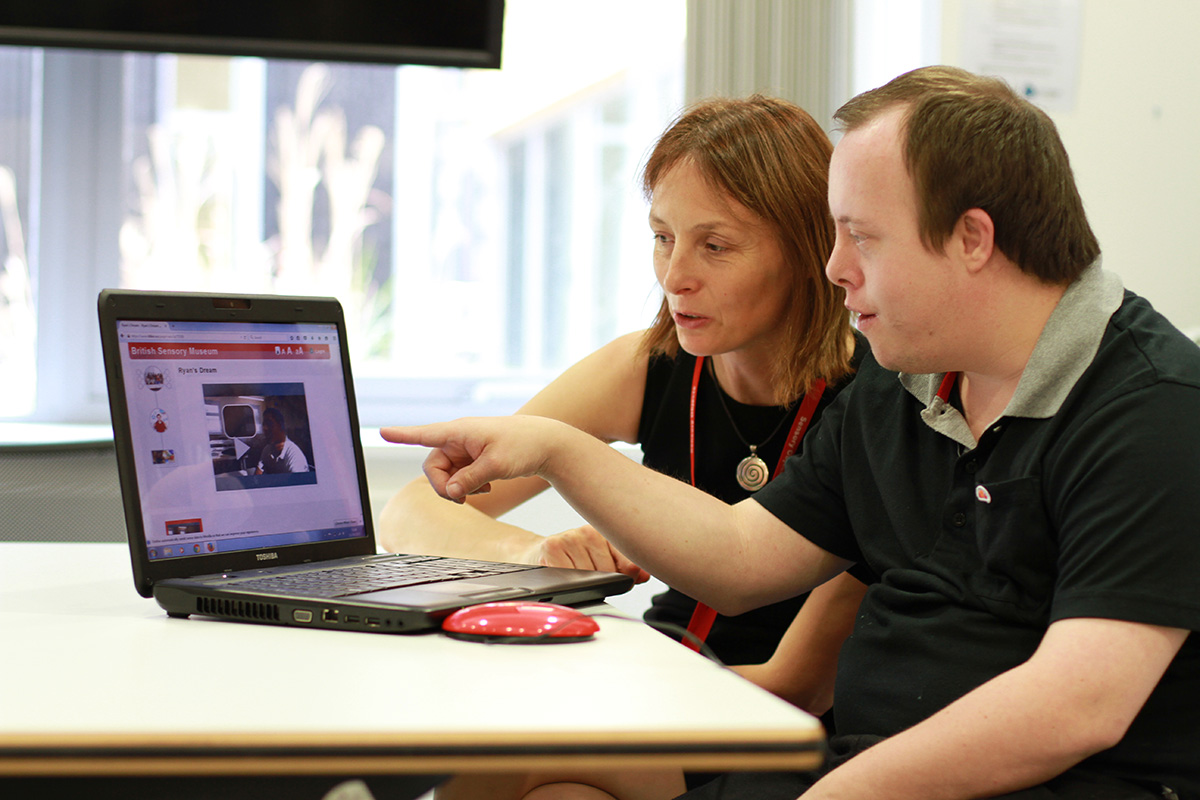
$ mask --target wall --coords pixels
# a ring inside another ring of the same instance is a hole
[[[1200,4],[1191,0],[1081,0],[1083,28],[1081,62],[1076,108],[1051,114],[1065,143],[1088,214],[1103,250],[1105,267],[1120,275],[1128,288],[1146,297],[1176,325],[1190,332],[1200,328],[1200,256],[1185,235],[1200,222],[1200,59],[1195,52],[1195,37],[1200,28]],[[959,63],[963,0],[943,0],[943,61]]]

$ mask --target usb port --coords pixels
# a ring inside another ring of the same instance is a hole
[[[359,622],[359,617],[356,615],[348,615],[344,619],[346,624],[353,624]]]
[[[375,618],[369,617],[364,620],[368,626],[377,627],[381,625],[381,621],[380,618]]]

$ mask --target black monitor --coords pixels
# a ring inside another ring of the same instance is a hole
[[[172,0],[6,0],[0,4],[0,44],[54,47],[71,47],[222,55],[487,68],[499,68],[505,0]]]

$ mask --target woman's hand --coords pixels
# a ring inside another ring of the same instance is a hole
[[[590,525],[585,525],[546,537],[529,550],[521,560],[525,562],[549,566],[622,573],[634,579],[635,583],[643,583],[651,576],[623,555],[606,539]]]

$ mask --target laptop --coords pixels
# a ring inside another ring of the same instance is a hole
[[[406,633],[438,628],[445,617],[460,608],[490,601],[531,600],[577,605],[629,590],[632,580],[620,574],[416,555],[379,554],[373,529],[343,312],[333,298],[219,295],[103,290],[98,299],[100,330],[122,495],[136,590],[153,598],[173,617],[204,616],[245,622],[343,630]]]

